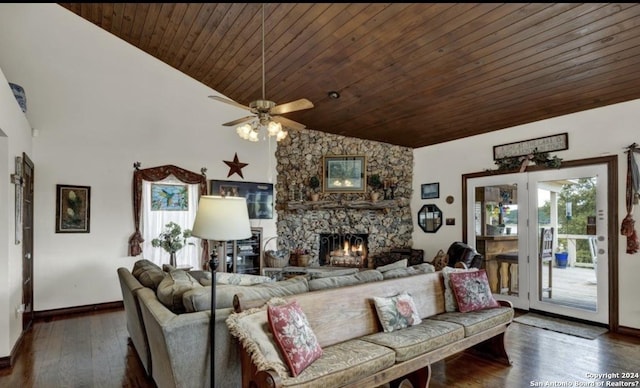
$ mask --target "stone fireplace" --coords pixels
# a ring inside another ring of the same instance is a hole
[[[301,249],[310,251],[309,266],[329,265],[332,257],[326,255],[339,247],[322,248],[321,234],[332,234],[358,236],[366,236],[366,242],[360,257],[362,265],[368,260],[368,267],[372,268],[372,258],[393,248],[411,247],[413,227],[412,214],[409,204],[412,192],[413,150],[409,148],[304,129],[289,132],[289,136],[277,144],[276,153],[277,180],[275,186],[276,198],[278,249]],[[322,192],[317,203],[308,199],[310,192],[309,181],[312,176],[323,177],[323,158],[327,155],[366,155],[366,175],[379,174],[381,179],[393,179],[397,184],[393,199],[381,199],[373,206],[370,200],[370,187],[365,192],[353,193],[344,192],[340,193]],[[334,259],[339,263],[352,258],[351,254],[341,256],[335,251]],[[291,197],[290,192],[304,192],[304,200]]]
[[[319,251],[318,258],[320,266],[329,265],[334,266],[357,267],[363,267],[367,262],[367,250],[368,234],[360,233],[321,233],[319,236]]]

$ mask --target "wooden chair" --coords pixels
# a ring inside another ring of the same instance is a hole
[[[539,260],[539,283],[540,297],[542,297],[542,293],[547,292],[550,299],[552,296],[552,287],[553,249],[553,245],[554,227],[548,228],[541,228],[540,233]],[[543,279],[542,281],[543,268],[544,264],[548,265],[548,287],[543,287]]]

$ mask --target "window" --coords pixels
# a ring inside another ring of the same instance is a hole
[[[163,180],[154,182],[143,181],[142,192],[142,220],[141,230],[144,241],[142,247],[145,258],[159,265],[169,263],[169,253],[159,247],[153,247],[151,242],[164,230],[167,223],[174,222],[179,225],[183,231],[192,228],[195,218],[199,196],[199,184],[185,184],[172,175]],[[201,269],[200,259],[201,255],[200,239],[191,238],[186,241],[194,245],[186,245],[176,253],[176,265],[181,268],[186,266]],[[168,192],[167,188],[185,188],[185,200],[180,200],[180,206],[171,205],[177,201],[172,201],[169,196],[177,197],[181,192],[175,191],[165,196],[168,206],[159,206],[152,200],[157,197],[158,192]]]
[[[207,194],[206,175],[198,174],[172,165],[168,165],[139,170],[139,163],[136,162],[133,183],[133,201],[135,233],[129,238],[129,256],[142,256],[159,264],[169,263],[169,254],[158,248],[152,246],[150,241],[158,236],[167,223],[173,221],[181,225],[182,229],[191,229],[195,218],[199,197]],[[201,269],[208,261],[208,241],[195,238],[193,240],[195,246],[188,246],[179,251],[177,257],[177,263],[181,266],[190,266],[196,269]],[[170,192],[182,195],[181,200],[166,202],[164,206],[155,206],[152,202],[152,196],[153,184],[160,185],[177,185],[186,186],[186,190],[172,190],[168,188]],[[185,202],[189,208],[184,212]]]

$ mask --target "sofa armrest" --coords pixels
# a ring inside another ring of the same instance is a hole
[[[511,301],[505,300],[497,300],[497,301],[500,305],[504,307],[508,307],[513,309],[513,305]]]
[[[145,329],[138,299],[138,291],[145,288],[132,274],[127,268],[121,267],[117,269],[117,272],[123,298],[123,303],[125,310],[127,330],[131,341],[142,363],[146,373],[149,375],[151,371],[151,358]]]
[[[148,289],[144,289],[139,292],[141,309],[149,343],[152,361],[152,376],[159,388],[182,386],[202,386],[202,379],[209,379],[209,326],[210,316],[209,311],[176,315],[159,302],[154,293]]]

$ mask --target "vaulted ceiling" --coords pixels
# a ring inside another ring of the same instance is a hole
[[[265,74],[266,98],[280,104],[303,98],[310,99],[315,108],[289,113],[283,116],[304,124],[311,129],[416,148],[629,100],[640,98],[640,5],[636,3],[536,3],[530,4],[466,3],[269,3],[265,5]],[[262,5],[245,3],[59,3],[64,7],[118,37],[244,106],[262,97]],[[329,99],[329,91],[338,91],[340,99]],[[222,102],[210,100],[213,109]]]

